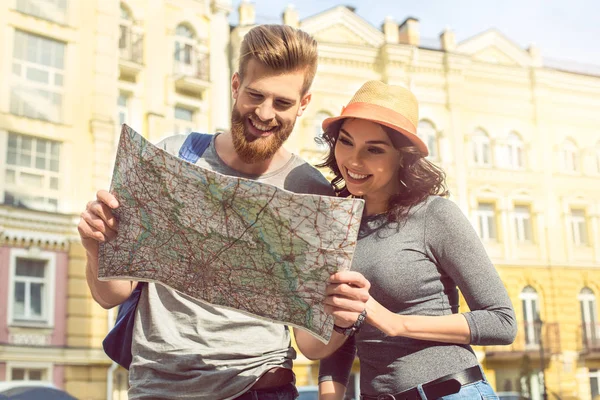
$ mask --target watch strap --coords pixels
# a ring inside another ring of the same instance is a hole
[[[359,315],[357,319],[354,324],[348,327],[341,327],[334,324],[333,329],[337,332],[346,336],[350,337],[358,333],[363,324],[366,319],[367,313],[365,308]]]

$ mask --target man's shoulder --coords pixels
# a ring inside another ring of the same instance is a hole
[[[160,140],[156,145],[158,147],[166,151],[171,154],[176,155],[178,154],[179,150],[187,138],[188,134],[175,134],[166,137]]]
[[[180,149],[186,139],[190,135],[188,134],[174,134],[166,137],[161,140],[155,145],[163,150],[164,150],[173,155],[178,155]]]
[[[295,159],[292,167],[284,182],[284,189],[297,193],[314,194],[330,196],[334,196],[335,193],[331,184],[323,175],[320,171],[298,156],[294,155]]]

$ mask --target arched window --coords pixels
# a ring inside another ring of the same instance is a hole
[[[419,137],[427,145],[429,152],[428,157],[433,160],[439,159],[438,138],[438,133],[434,125],[430,121],[424,120],[420,120],[418,126],[417,132]]]
[[[133,20],[132,14],[128,7],[122,3],[120,5],[120,20],[119,25],[120,29],[119,44],[119,48],[122,54],[130,49],[131,47]]]
[[[472,136],[473,161],[476,165],[487,166],[491,166],[491,142],[489,137],[486,132],[481,129],[477,129]]]
[[[175,47],[174,52],[175,74],[182,75],[208,81],[210,76],[209,71],[209,57],[207,51],[200,49],[200,43],[198,35],[191,27],[186,24],[181,24],[177,26],[175,33]]]
[[[195,35],[193,31],[186,25],[180,24],[176,29],[175,52],[174,58],[177,62],[185,64],[190,65],[192,64],[193,52],[195,45]]]
[[[143,32],[138,25],[137,27],[131,11],[123,2],[120,6],[119,37],[119,44],[120,58],[138,64],[143,64]]]
[[[596,298],[594,293],[590,288],[586,287],[579,292],[578,298],[580,305],[582,324],[582,337],[584,348],[589,349],[596,348],[600,343],[600,334],[597,317],[597,311]]]
[[[572,240],[574,245],[580,247],[589,245],[588,238],[588,230],[586,210],[579,208],[571,208],[569,217],[571,228]]]
[[[523,312],[523,324],[525,332],[525,346],[530,348],[539,346],[539,303],[538,305],[539,300],[537,291],[532,286],[527,286],[521,291],[520,296]]]
[[[508,136],[507,141],[507,161],[509,168],[516,169],[521,169],[525,167],[524,152],[524,145],[522,140],[520,136],[515,132],[511,132]]]
[[[563,170],[566,172],[579,172],[579,150],[575,142],[571,139],[567,139],[563,144],[562,151],[562,156]]]

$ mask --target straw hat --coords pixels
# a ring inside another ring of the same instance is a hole
[[[401,133],[427,157],[428,151],[426,144],[417,136],[416,130],[418,123],[418,105],[416,97],[408,89],[398,86],[387,85],[381,81],[367,81],[355,94],[348,104],[343,108],[340,116],[325,119],[322,124],[323,131],[332,124],[347,118],[357,118],[371,121],[388,127]]]

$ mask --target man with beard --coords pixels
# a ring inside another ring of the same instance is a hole
[[[154,398],[233,399],[294,399],[297,394],[291,369],[295,353],[290,344],[290,335],[287,327],[247,316],[235,311],[205,304],[159,284],[149,283],[143,290],[137,307],[132,346],[133,359],[130,368],[130,399]],[[197,164],[220,173],[268,183],[299,193],[334,195],[331,186],[318,171],[297,156],[285,150],[282,145],[292,132],[297,117],[301,116],[311,100],[309,90],[317,68],[317,43],[307,34],[288,26],[266,25],[250,30],[241,45],[239,68],[232,78],[232,92],[235,102],[232,113],[231,131],[217,134]],[[110,209],[118,207],[118,201],[107,191],[98,191],[96,200],[89,203],[82,215],[78,229],[87,254],[86,274],[89,288],[95,300],[106,309],[124,302],[138,283],[127,281],[101,281],[97,280],[98,264],[98,242],[113,239],[117,233],[117,224]],[[368,283],[364,278],[349,285],[330,283],[327,288],[326,311],[334,316],[336,325],[347,328],[356,322],[368,299]],[[299,349],[309,358],[316,359],[329,355],[345,341],[346,335],[335,332],[326,346],[305,331],[294,330]],[[157,145],[172,154],[177,155],[186,137],[172,136]]]

